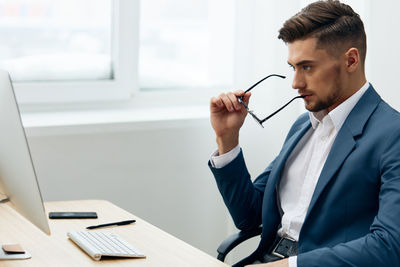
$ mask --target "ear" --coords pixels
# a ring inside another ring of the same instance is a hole
[[[351,73],[357,70],[360,64],[360,57],[359,52],[357,48],[351,47],[353,48],[348,49],[345,54],[345,62],[347,71]]]

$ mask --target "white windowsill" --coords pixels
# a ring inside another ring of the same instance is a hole
[[[98,133],[152,129],[163,128],[190,127],[201,124],[209,124],[209,106],[193,106],[185,107],[181,107],[171,107],[139,109],[129,108],[116,108],[71,110],[31,112],[22,112],[22,120],[27,136],[65,135],[74,134],[83,134]]]

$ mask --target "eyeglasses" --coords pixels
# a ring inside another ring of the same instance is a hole
[[[244,103],[243,97],[238,97],[238,101],[244,106],[247,111],[260,125],[260,126],[264,128],[263,123],[275,115],[296,99],[301,98],[305,98],[302,96],[296,96],[287,103],[277,110],[265,118],[263,119],[259,119],[252,110],[250,110],[248,106]],[[246,93],[253,89],[255,87],[262,82],[270,77],[274,77],[273,76],[285,79],[286,77],[281,75],[275,74],[271,74],[262,79],[253,85],[248,89],[244,92]]]

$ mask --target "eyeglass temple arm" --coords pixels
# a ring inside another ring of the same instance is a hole
[[[259,84],[270,77],[274,76],[279,77],[285,79],[286,77],[286,76],[275,74],[270,74],[253,85],[244,92],[245,93],[249,92],[251,90]]]
[[[244,91],[244,94],[248,92],[258,85],[259,84],[270,77],[274,76],[279,77],[284,79],[287,77],[282,75],[276,74],[270,74],[251,86],[251,87]],[[241,97],[238,97],[239,102],[243,104],[247,111],[248,110],[249,110],[248,106],[244,103],[243,98],[243,96],[239,96]]]
[[[240,97],[238,97],[238,102],[239,102],[244,106],[247,111],[249,111],[249,107],[245,104],[242,96]]]
[[[250,111],[249,107],[245,104],[241,97],[239,97],[238,100],[245,108],[247,110],[248,114],[250,114],[261,126],[262,127],[264,128],[263,124],[262,126],[262,121],[251,111]]]
[[[296,96],[287,103],[280,108],[276,111],[264,119],[259,122],[264,123],[265,121],[269,119],[275,115],[283,109],[293,101],[296,99],[300,98],[304,98],[304,96]]]

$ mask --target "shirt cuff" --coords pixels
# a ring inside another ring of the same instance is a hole
[[[237,146],[228,152],[221,155],[219,155],[218,150],[214,152],[211,156],[210,162],[212,167],[217,168],[222,168],[229,164],[232,161],[239,155],[240,151],[240,147],[238,144]]]
[[[290,267],[297,267],[297,256],[292,256],[288,258],[289,266]]]

